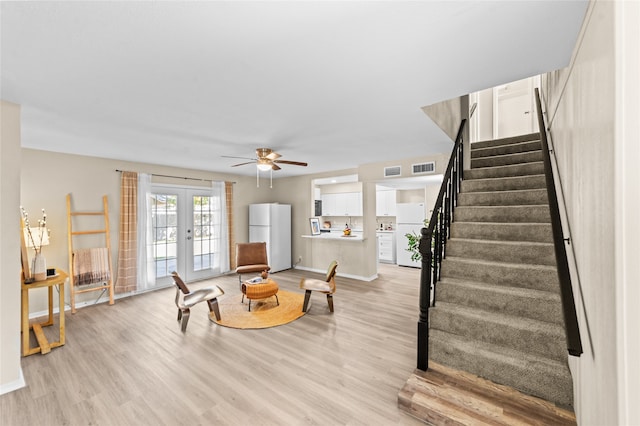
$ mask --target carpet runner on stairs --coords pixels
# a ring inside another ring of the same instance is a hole
[[[437,363],[476,375],[565,407],[572,407],[572,380],[569,372],[559,289],[539,133],[511,138],[471,144],[471,169],[465,171],[458,204],[454,212],[451,237],[447,244],[447,253],[441,267],[441,279],[436,286],[436,306],[430,309],[429,358]]]

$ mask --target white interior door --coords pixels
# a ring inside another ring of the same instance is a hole
[[[532,78],[517,81],[494,88],[494,138],[502,138],[527,134],[535,132],[534,125],[533,93],[534,81]]]
[[[193,189],[154,185],[151,194],[149,220],[151,224],[152,246],[149,255],[154,265],[155,281],[156,287],[172,284],[171,272],[176,271],[186,282],[211,277],[221,272],[220,251],[224,249],[218,230],[222,219],[221,203],[206,189]]]

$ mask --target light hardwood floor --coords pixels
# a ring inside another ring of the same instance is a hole
[[[21,359],[27,387],[0,397],[1,425],[175,425],[179,424],[352,425],[423,424],[398,409],[398,393],[414,370],[416,362],[416,334],[419,269],[381,265],[378,279],[372,282],[362,282],[338,276],[334,313],[330,314],[324,295],[313,294],[308,314],[290,324],[263,330],[240,330],[222,327],[209,321],[206,303],[193,308],[186,333],[181,333],[174,301],[174,287],[116,301],[114,307],[103,304],[81,309],[74,315],[66,315],[66,345],[44,355],[37,354]],[[298,269],[272,274],[282,289],[302,293],[298,286],[300,276],[321,276]],[[236,275],[212,279],[230,296],[239,292]],[[193,290],[212,282],[205,281],[190,285]]]

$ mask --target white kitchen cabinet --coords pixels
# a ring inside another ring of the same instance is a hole
[[[322,216],[333,216],[337,215],[336,212],[336,199],[337,194],[322,194],[321,198],[322,202]]]
[[[362,196],[360,192],[354,192],[352,193],[345,193],[345,210],[346,216],[362,216]]]
[[[395,232],[377,232],[378,250],[378,258],[380,262],[391,263],[396,264],[396,249]]]
[[[381,190],[376,192],[376,216],[396,216],[396,190]]]
[[[348,193],[330,193],[322,195],[322,216],[362,216],[362,197],[360,192],[350,192]]]

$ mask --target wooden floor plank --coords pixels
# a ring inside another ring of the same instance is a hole
[[[397,394],[415,368],[415,355],[419,269],[381,265],[380,278],[369,283],[337,276],[334,300],[335,312],[330,314],[325,297],[313,297],[307,315],[289,324],[264,330],[238,330],[219,326],[209,321],[206,303],[193,308],[186,333],[181,333],[174,301],[175,289],[169,288],[119,300],[112,306],[102,304],[81,309],[75,314],[66,316],[66,344],[48,354],[23,358],[21,366],[28,386],[0,397],[0,411],[3,425],[144,425],[209,424],[232,425],[257,424],[327,424],[336,425],[383,424],[416,425],[424,423],[397,409]],[[302,293],[298,287],[301,276],[322,277],[305,271],[290,270],[272,274],[283,290]],[[239,293],[236,274],[190,285],[194,289],[216,283],[230,296]]]
[[[438,419],[434,424],[446,424],[450,420],[455,424],[459,423],[473,425],[479,424],[502,425],[575,425],[576,421],[574,413],[556,406],[552,403],[519,392],[514,389],[494,383],[465,372],[455,370],[430,361],[428,372],[416,370],[413,376],[409,378],[399,395],[399,406],[405,409],[408,407],[411,414],[428,422]]]

